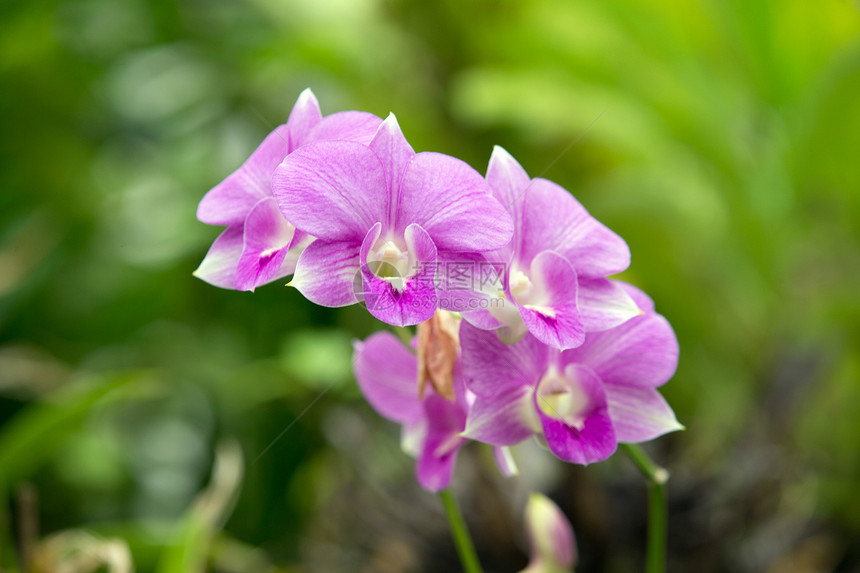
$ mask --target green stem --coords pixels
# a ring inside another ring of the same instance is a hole
[[[454,496],[449,490],[442,490],[439,495],[446,513],[458,553],[465,573],[482,573],[482,569],[479,561],[471,538]]]
[[[661,573],[665,572],[667,528],[667,498],[665,485],[669,477],[668,471],[656,464],[639,446],[632,444],[620,444],[621,448],[647,480],[649,490],[648,515],[648,534],[646,556],[646,573]]]

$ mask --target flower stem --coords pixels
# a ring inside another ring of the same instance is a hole
[[[447,516],[459,557],[465,573],[482,573],[482,569],[475,550],[474,546],[459,508],[456,500],[450,490],[443,490],[439,494]]]
[[[669,477],[668,471],[655,463],[639,446],[632,444],[621,444],[620,447],[647,480],[649,490],[648,515],[648,532],[646,556],[646,573],[663,573],[665,569],[667,528],[667,499],[665,485]]]

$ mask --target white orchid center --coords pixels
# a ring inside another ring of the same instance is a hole
[[[539,276],[537,281],[533,283],[529,275],[524,272],[517,269],[512,269],[509,279],[509,286],[511,294],[517,303],[528,309],[536,311],[550,318],[555,318],[555,310],[549,305],[549,298],[546,286],[542,282]]]
[[[555,318],[555,310],[550,306],[548,293],[540,278],[534,282],[527,272],[514,267],[510,269],[508,277],[508,287],[512,300],[491,306],[490,311],[493,316],[505,325],[498,333],[501,340],[508,344],[514,344],[523,338],[528,331],[523,321],[517,305],[536,311],[550,318]]]
[[[509,280],[510,291],[513,297],[518,301],[524,300],[528,299],[533,289],[532,283],[528,275],[522,271],[518,270],[512,270]]]
[[[553,366],[541,380],[537,388],[537,403],[543,413],[552,418],[564,421],[567,425],[581,431],[584,426],[585,418],[590,408],[590,401],[576,375],[575,368],[568,367],[563,373]]]
[[[397,290],[402,290],[404,286],[404,279],[412,275],[414,258],[402,240],[398,241],[390,237],[380,237],[373,245],[367,259],[368,268],[378,277],[388,282]]]

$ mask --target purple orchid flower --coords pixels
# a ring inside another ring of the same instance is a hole
[[[503,149],[496,146],[490,159],[486,178],[494,195],[506,208],[514,220],[514,236],[509,244],[485,256],[497,264],[503,296],[492,301],[487,310],[476,310],[464,314],[465,318],[480,328],[499,329],[498,334],[506,343],[515,343],[529,332],[542,342],[560,349],[574,348],[582,344],[586,333],[610,329],[639,314],[635,304],[619,284],[604,277],[626,270],[630,262],[630,252],[624,240],[593,218],[571,194],[556,184],[541,178],[531,179],[515,159]]]
[[[370,404],[384,417],[403,424],[403,448],[417,459],[416,474],[419,483],[426,489],[439,492],[450,484],[458,450],[467,440],[462,436],[470,404],[474,401],[474,395],[465,388],[460,357],[459,331],[460,319],[447,311],[438,311],[431,319],[419,325],[412,343],[415,354],[389,332],[376,333],[363,342],[356,342],[353,362],[355,375],[360,388]],[[501,473],[506,476],[517,474],[517,468],[507,448],[494,447],[494,457]]]
[[[194,275],[209,283],[223,288],[252,291],[257,287],[293,273],[299,254],[314,238],[296,228],[281,214],[272,192],[272,174],[285,157],[303,145],[315,141],[339,139],[369,142],[381,122],[380,118],[365,112],[349,111],[336,113],[323,118],[317,100],[309,88],[299,96],[286,123],[272,131],[241,167],[208,192],[198,206],[197,216],[200,221],[214,225],[226,225],[227,229],[216,239]]]
[[[476,395],[463,436],[495,445],[513,445],[534,434],[541,435],[554,455],[565,461],[586,464],[606,459],[614,452],[619,442],[642,442],[682,428],[671,409],[656,389],[669,380],[676,370],[679,344],[669,323],[655,312],[652,300],[634,286],[620,284],[644,313],[610,330],[588,334],[580,347],[563,351],[547,346],[530,334],[514,345],[503,344],[494,332],[482,330],[464,322],[461,327],[462,358],[467,387]]]
[[[383,417],[403,425],[403,446],[406,451],[417,458],[416,477],[420,485],[429,491],[440,491],[448,487],[451,481],[458,451],[467,440],[460,435],[465,427],[468,408],[468,398],[459,365],[455,367],[453,381],[453,400],[446,399],[437,393],[431,385],[426,387],[423,399],[419,396],[418,371],[418,358],[390,332],[377,332],[364,341],[355,343],[354,372],[360,388],[367,400]]]
[[[498,249],[510,240],[513,230],[511,218],[491,193],[486,181],[466,163],[443,154],[424,152],[416,154],[404,137],[393,113],[382,124],[369,145],[345,141],[313,143],[289,155],[275,172],[272,188],[279,205],[298,229],[317,238],[299,257],[292,284],[312,302],[329,307],[347,306],[364,299],[370,312],[382,321],[397,326],[413,325],[429,319],[438,307],[449,308],[453,297],[447,296],[446,261],[474,261],[478,253]]]

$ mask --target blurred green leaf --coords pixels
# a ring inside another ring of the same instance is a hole
[[[0,436],[0,491],[7,491],[18,480],[32,473],[53,456],[64,444],[70,432],[92,413],[92,409],[105,400],[128,399],[136,395],[132,393],[152,381],[146,373],[135,372],[109,375],[88,380],[63,389],[46,398],[44,402],[33,405],[3,426]]]

